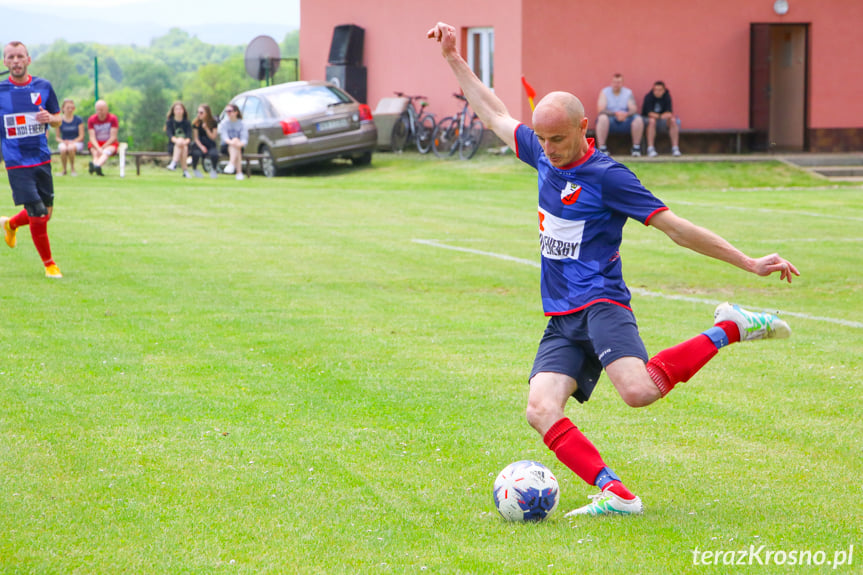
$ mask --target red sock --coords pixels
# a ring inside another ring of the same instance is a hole
[[[34,218],[30,218],[30,230],[33,242],[43,262],[46,267],[55,263],[52,258],[47,229],[48,216]]]
[[[9,219],[9,225],[13,230],[23,226],[29,225],[30,221],[26,210],[21,210],[19,213]]]
[[[647,366],[648,373],[657,385],[663,397],[667,395],[679,382],[686,382],[710,360],[718,353],[718,349],[707,335],[701,334],[695,337],[658,353],[648,361]]]
[[[568,418],[564,417],[555,423],[544,436],[544,441],[548,448],[553,451],[558,459],[587,483],[593,485],[598,474],[605,468],[605,464],[596,448],[577,428]]]
[[[673,347],[662,351],[649,360],[646,367],[649,374],[661,392],[662,397],[666,396],[679,382],[686,382],[717,354],[720,347],[740,341],[739,329],[733,321],[725,321],[717,324],[706,332]],[[727,341],[721,341],[723,331]]]
[[[618,480],[613,480],[607,484],[603,489],[603,491],[607,490],[611,491],[623,499],[627,500],[631,500],[635,498],[635,495],[630,491]]]
[[[725,332],[729,343],[736,343],[740,341],[740,334],[739,329],[736,323],[730,320],[728,321],[724,321],[714,325],[720,328]]]

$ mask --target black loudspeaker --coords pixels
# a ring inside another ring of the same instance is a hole
[[[364,29],[355,25],[341,25],[334,28],[333,36],[329,56],[328,63],[335,65],[344,65],[361,66],[363,61]]]
[[[328,65],[326,68],[326,80],[345,91],[361,103],[366,103],[367,85],[367,69],[363,66],[337,65]]]

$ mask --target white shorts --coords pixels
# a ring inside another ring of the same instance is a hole
[[[84,143],[82,142],[76,142],[75,147],[76,153],[80,154],[84,152]]]

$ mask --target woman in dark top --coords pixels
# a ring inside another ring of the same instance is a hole
[[[210,160],[210,167],[209,171],[211,179],[217,177],[217,169],[219,161],[219,150],[216,140],[218,136],[218,123],[214,117],[209,104],[203,103],[198,107],[196,119],[192,122],[193,134],[193,143],[191,147],[191,152],[193,172],[196,177],[204,177],[197,167],[199,163],[206,155]],[[205,167],[203,161],[201,167]]]
[[[186,167],[192,133],[191,127],[186,109],[182,102],[177,101],[173,104],[167,117],[166,126],[166,132],[169,138],[168,151],[172,155],[172,159],[167,168],[172,171],[179,165],[183,171],[183,177],[190,177]]]
[[[71,99],[65,99],[61,105],[62,117],[61,123],[56,130],[56,136],[62,163],[62,176],[67,175],[67,163],[72,176],[77,176],[74,164],[76,154],[83,152],[84,146],[84,124],[83,119],[79,116],[74,114],[75,110],[75,102]]]

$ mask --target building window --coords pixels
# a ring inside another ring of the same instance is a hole
[[[492,89],[494,88],[494,77],[493,73],[494,55],[494,29],[491,27],[467,28],[467,60],[470,67],[485,85]]]

